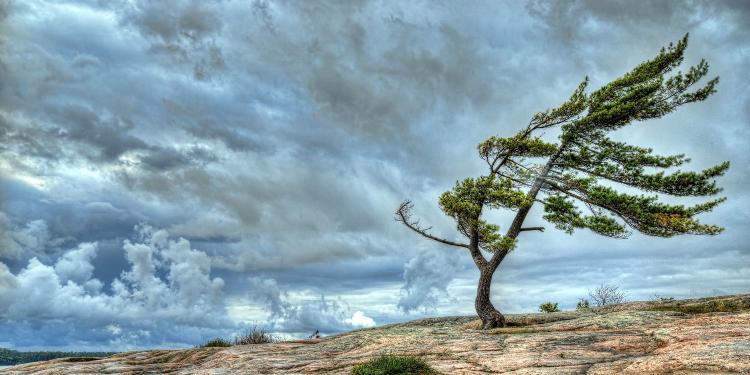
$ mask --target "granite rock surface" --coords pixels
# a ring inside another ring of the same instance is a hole
[[[472,317],[442,317],[355,331],[325,338],[223,348],[201,348],[181,350],[159,350],[124,353],[101,359],[73,358],[27,364],[0,370],[0,374],[291,374],[350,374],[352,366],[384,353],[416,355],[424,358],[442,374],[491,374],[495,373],[524,374],[750,374],[750,294],[692,300],[640,302],[583,311],[508,316],[511,326],[488,331],[477,330],[478,322]]]

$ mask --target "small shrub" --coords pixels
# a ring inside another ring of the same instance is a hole
[[[581,310],[590,309],[590,303],[588,299],[584,298],[580,298],[576,306],[576,310]]]
[[[235,337],[234,342],[235,345],[242,345],[263,344],[272,343],[276,341],[274,337],[268,332],[261,328],[254,326],[249,330],[245,333]]]
[[[437,374],[437,372],[428,365],[427,362],[420,358],[412,356],[386,355],[381,355],[380,357],[372,359],[365,363],[357,365],[353,368],[352,373],[354,375],[412,375]]]
[[[233,345],[227,340],[220,338],[216,338],[211,340],[210,340],[201,346],[202,347],[229,347]]]
[[[589,296],[590,296],[595,306],[600,307],[609,305],[620,304],[625,302],[625,293],[619,289],[617,285],[602,284],[594,290],[589,292]]]
[[[540,312],[548,313],[559,312],[558,303],[547,302],[542,304],[538,307]]]

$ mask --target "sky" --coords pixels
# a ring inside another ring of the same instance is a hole
[[[729,202],[700,218],[727,228],[720,236],[656,238],[635,234],[625,241],[583,232],[525,232],[494,278],[492,298],[496,306],[505,313],[531,312],[548,300],[570,310],[590,290],[603,283],[619,285],[631,301],[666,296],[681,298],[750,292],[750,194],[747,190],[750,141],[750,3],[743,1],[487,1],[479,2],[407,1],[79,1],[1,0],[0,5],[0,347],[24,350],[119,350],[191,347],[214,337],[229,337],[257,325],[284,337],[302,337],[317,330],[326,334],[432,316],[472,314],[477,271],[466,251],[421,239],[393,220],[395,210],[405,198],[414,201],[416,214],[442,238],[458,238],[453,223],[440,212],[436,198],[460,179],[486,173],[475,146],[491,135],[510,136],[526,125],[533,114],[560,104],[587,75],[596,89],[690,32],[684,68],[705,58],[720,80],[717,93],[704,102],[687,105],[663,119],[639,123],[617,132],[616,137],[663,154],[687,153],[695,170],[729,160],[733,166],[719,181]],[[488,217],[505,229],[513,213],[497,212]],[[544,225],[538,206],[528,218],[527,225]]]

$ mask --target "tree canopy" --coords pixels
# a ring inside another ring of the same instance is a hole
[[[458,232],[470,239],[475,234],[481,249],[492,252],[511,249],[517,235],[511,232],[503,236],[499,227],[482,219],[482,210],[502,208],[516,210],[527,208],[537,202],[544,206],[544,219],[556,227],[569,233],[585,228],[607,237],[626,238],[634,230],[647,235],[665,237],[681,234],[718,234],[723,228],[699,222],[695,215],[711,210],[726,198],[718,198],[691,206],[664,203],[658,194],[643,195],[620,191],[618,185],[647,192],[676,196],[709,196],[722,192],[713,179],[727,172],[729,161],[701,171],[665,171],[691,161],[684,155],[657,155],[651,149],[613,140],[607,134],[635,122],[662,117],[684,104],[704,100],[715,91],[718,77],[691,91],[694,86],[708,73],[708,64],[704,59],[684,73],[678,72],[666,77],[681,64],[688,39],[687,35],[675,45],[671,44],[652,59],[642,63],[626,74],[593,92],[587,93],[588,77],[579,84],[568,100],[556,108],[535,114],[524,129],[510,137],[490,137],[478,146],[478,154],[490,167],[487,175],[458,181],[455,186],[440,197],[439,203],[444,213],[456,220]],[[554,128],[559,128],[558,141],[553,143],[544,140],[536,133]],[[408,217],[407,205],[400,210]]]
[[[642,63],[629,72],[593,92],[587,92],[589,81],[586,77],[562,105],[536,114],[520,132],[508,137],[493,136],[478,145],[478,154],[488,167],[487,175],[457,181],[453,188],[440,196],[439,204],[444,213],[455,220],[458,232],[468,239],[468,243],[442,239],[431,234],[411,216],[412,204],[407,200],[397,210],[396,219],[423,236],[445,244],[467,248],[481,272],[477,300],[477,310],[486,327],[505,324],[503,318],[489,302],[489,285],[492,275],[504,258],[514,248],[520,232],[535,230],[543,231],[544,227],[522,227],[532,206],[537,203],[544,207],[543,219],[571,235],[575,230],[588,229],[600,235],[615,238],[626,238],[634,231],[650,236],[667,237],[684,234],[715,235],[724,229],[716,225],[701,223],[695,216],[711,210],[726,199],[722,197],[710,199],[694,205],[668,203],[665,197],[700,197],[713,196],[721,192],[714,179],[728,171],[729,161],[700,171],[685,171],[677,169],[691,160],[684,155],[658,155],[650,148],[633,145],[610,138],[612,132],[638,122],[663,117],[682,105],[704,100],[714,93],[719,77],[698,84],[708,73],[708,64],[704,59],[684,72],[675,70],[683,61],[689,38],[686,34],[677,44],[671,44],[653,58]],[[517,212],[504,234],[500,226],[486,221],[482,215],[489,209],[508,209]],[[543,133],[558,133],[556,141],[545,140]],[[481,251],[492,253],[489,260]]]

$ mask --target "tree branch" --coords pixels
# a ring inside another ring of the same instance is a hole
[[[524,227],[519,229],[519,232],[528,231],[537,231],[544,232],[545,228],[540,226],[536,227]]]
[[[552,155],[540,173],[536,178],[527,195],[532,201],[535,201],[538,194],[545,182],[545,178],[549,173],[552,167],[552,165],[562,153],[567,145],[563,142],[556,153]],[[532,205],[528,205],[518,210],[514,219],[505,236],[512,239],[516,239],[521,230],[524,221],[530,210]],[[499,265],[507,254],[509,250],[503,250],[495,253],[488,263],[488,265],[493,272]]]
[[[429,228],[424,228],[420,227],[418,221],[412,220],[411,217],[411,210],[413,205],[410,201],[406,201],[401,204],[396,212],[396,221],[401,222],[410,229],[426,238],[448,245],[465,248],[469,248],[469,245],[448,240],[433,236],[428,232]]]
[[[564,194],[574,199],[576,199],[588,205],[600,208],[608,211],[613,213],[625,222],[626,225],[637,230],[638,224],[634,219],[629,217],[625,214],[621,212],[613,207],[603,205],[592,201],[586,197],[582,195],[577,194],[570,192],[570,190],[558,186],[553,182],[547,181],[544,183],[551,187],[555,190]]]

